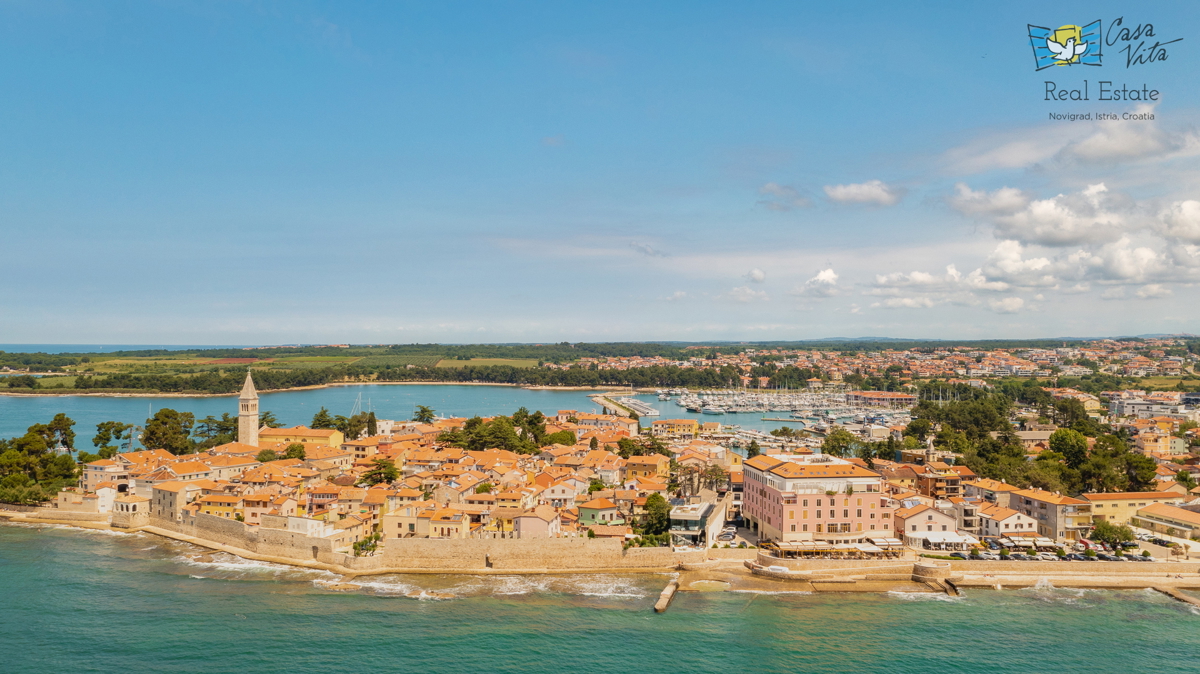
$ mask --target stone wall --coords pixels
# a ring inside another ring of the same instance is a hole
[[[41,507],[26,511],[30,516],[41,519],[64,521],[97,522],[107,523],[109,519],[108,514],[101,514],[94,511],[89,512],[85,511],[80,512],[66,511],[51,507]]]

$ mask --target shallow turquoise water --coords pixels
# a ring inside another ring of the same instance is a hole
[[[57,528],[1,525],[0,534],[0,630],[5,645],[0,670],[16,672],[314,672],[410,671],[429,672],[1018,672],[1196,672],[1200,644],[1200,616],[1184,605],[1151,592],[1088,592],[1063,590],[969,591],[963,599],[918,595],[763,595],[736,593],[681,593],[667,614],[653,614],[652,604],[666,576],[467,577],[398,576],[364,579],[360,593],[335,593],[321,586],[335,576],[217,556],[209,563],[192,561],[198,549],[144,534],[122,535]],[[403,596],[425,590],[454,594],[454,600],[421,600]]]

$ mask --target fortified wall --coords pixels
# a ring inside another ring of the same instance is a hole
[[[668,548],[632,548],[623,551],[621,541],[616,539],[560,538],[532,539],[387,539],[375,554],[360,558],[334,551],[332,541],[286,530],[286,518],[265,516],[260,527],[217,516],[197,513],[176,521],[152,518],[149,525],[186,536],[284,560],[330,564],[365,573],[398,572],[502,572],[643,571],[673,569],[683,560]],[[704,552],[691,553],[703,559]]]

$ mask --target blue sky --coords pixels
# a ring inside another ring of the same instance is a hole
[[[0,250],[0,343],[224,343],[773,339],[868,335],[940,338],[1081,336],[1200,331],[1200,179],[1197,94],[1200,12],[1184,3],[830,3],[606,3],[4,2],[0,9]],[[1110,24],[1120,16],[1123,26],[1155,25],[1146,45],[1171,40],[1165,61],[1126,67],[1121,41],[1105,47],[1104,66],[1035,69],[1025,25]],[[1152,103],[1095,101],[1101,79],[1161,91]],[[1049,112],[1153,114],[1154,121],[1049,121]],[[1072,89],[1088,79],[1092,102],[1044,101],[1044,80]]]

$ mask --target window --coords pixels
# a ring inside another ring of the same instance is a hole
[[[819,524],[819,522],[816,526],[816,531],[817,533],[821,533],[822,531],[822,524]]]
[[[802,526],[802,531],[807,532],[808,530],[808,526],[809,525],[805,524],[803,525]]]
[[[862,516],[862,510],[861,508],[856,510],[856,517],[861,518]]]
[[[804,507],[808,507],[808,500],[806,499],[805,498],[802,502],[802,506]]]
[[[849,511],[848,509],[844,509],[843,512],[843,518],[848,518],[849,516]]]
[[[860,498],[858,499],[857,500],[857,505],[860,506],[862,505],[862,499]]]
[[[795,532],[796,530],[796,525],[794,524],[792,524],[790,528],[792,532]]]
[[[931,525],[927,525],[927,531],[933,531],[933,526]]]
[[[942,531],[947,531],[947,525],[942,525],[941,528]]]
[[[917,526],[913,524],[911,528],[913,532],[916,532],[917,530]]]
[[[816,506],[819,507],[822,505],[822,500],[820,499],[816,499]]]
[[[788,513],[788,518],[791,519],[795,519],[794,514],[794,510],[789,510]],[[794,531],[794,526],[793,529]]]
[[[822,516],[822,512],[821,510],[817,510],[815,515],[817,519],[820,519]]]
[[[807,519],[807,511],[805,510],[806,511],[802,511],[802,519]]]
[[[875,519],[876,516],[873,512],[869,514],[870,519]]]
[[[885,523],[883,526],[884,531],[885,530],[889,530],[889,524]]]
[[[927,515],[927,520],[930,521],[932,520],[932,515]]]

